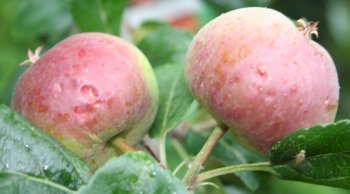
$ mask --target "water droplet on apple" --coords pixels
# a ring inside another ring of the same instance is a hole
[[[299,100],[298,102],[298,106],[302,106],[304,103],[304,101],[303,100]]]
[[[54,87],[54,91],[57,93],[61,93],[62,92],[62,88],[63,88],[62,84],[58,83],[55,83],[53,87]]]
[[[329,99],[326,99],[324,102],[325,105],[328,105],[329,103]]]
[[[287,81],[288,81],[286,76],[285,76],[281,79],[283,79],[283,83],[287,83]]]
[[[266,71],[261,68],[263,67],[258,67],[256,68],[256,72],[260,77],[264,78],[267,78],[268,76],[267,72]]]
[[[87,100],[91,101],[95,100],[99,98],[99,95],[98,91],[94,86],[90,85],[84,85],[80,88],[80,92],[83,97],[89,99]]]
[[[85,50],[82,48],[81,48],[78,53],[78,56],[81,58],[85,56],[86,54]]]
[[[295,86],[291,87],[290,92],[291,94],[292,92],[292,94],[297,92],[297,88],[298,87]]]

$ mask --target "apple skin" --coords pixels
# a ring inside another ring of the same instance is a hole
[[[334,120],[338,106],[339,90],[338,78],[335,66],[328,52],[321,46],[309,38],[298,29],[291,20],[279,12],[268,8],[259,8],[251,7],[234,10],[217,17],[202,28],[193,39],[187,54],[185,72],[189,87],[195,97],[211,114],[217,121],[225,124],[231,128],[230,133],[242,144],[251,149],[263,154],[267,154],[272,145],[290,133],[298,129],[320,124],[327,124]]]
[[[67,38],[57,44],[47,52],[21,75],[17,83],[12,99],[12,107],[31,122],[47,132],[85,160],[94,168],[98,166],[116,153],[108,144],[114,137],[123,137],[132,147],[142,140],[154,120],[158,104],[158,86],[152,69],[147,59],[138,49],[129,43],[117,37],[102,33],[81,33]]]

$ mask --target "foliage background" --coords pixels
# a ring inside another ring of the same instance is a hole
[[[68,1],[58,0],[2,0],[0,3],[0,103],[9,104],[14,86],[18,77],[26,68],[17,65],[27,58],[27,48],[35,48],[44,43],[46,50],[62,39],[72,34],[79,32],[78,28],[74,24]],[[350,1],[346,0],[296,0],[292,1],[274,0],[203,0],[203,9],[198,15],[204,23],[210,19],[224,12],[241,7],[252,6],[264,6],[273,8],[280,11],[291,18],[296,19],[303,17],[313,21],[320,21],[319,28],[319,37],[316,41],[325,47],[330,53],[337,67],[341,87],[340,98],[337,120],[345,118],[350,118],[350,76],[347,75],[350,73]],[[287,194],[292,193],[296,193],[300,194],[314,192],[319,194],[326,193],[332,193],[337,194],[348,193],[348,191],[334,188],[280,180],[262,175],[263,183],[260,188],[254,193],[283,193]],[[225,193],[251,193],[244,188],[229,186],[225,186]],[[228,178],[223,181],[224,186],[233,181]],[[176,157],[170,154],[169,159],[178,160]],[[97,2],[95,0],[89,0],[82,3],[88,3]],[[216,191],[214,190],[210,193],[223,193],[223,191]],[[316,77],[319,75],[312,75]]]

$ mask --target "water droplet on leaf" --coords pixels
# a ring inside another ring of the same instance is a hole
[[[44,165],[43,168],[45,171],[48,170],[49,166],[48,165]]]
[[[151,178],[152,177],[154,177],[158,174],[154,171],[150,173]]]

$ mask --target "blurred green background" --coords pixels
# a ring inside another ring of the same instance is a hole
[[[28,48],[34,49],[43,43],[47,50],[54,44],[71,34],[78,33],[79,29],[74,22],[73,16],[70,5],[73,0],[0,0],[0,103],[10,104],[12,92],[19,75],[27,68],[19,65],[19,63],[27,59],[27,52]],[[302,17],[312,21],[319,21],[319,37],[316,41],[325,47],[330,53],[337,67],[341,89],[337,119],[350,118],[350,8],[350,0],[296,0],[292,1],[274,0],[204,0],[200,1],[201,9],[195,14],[199,22],[199,27],[214,17],[224,12],[242,7],[253,6],[261,6],[273,8],[283,13],[292,19],[298,19]],[[268,178],[266,181],[256,193],[263,193],[290,194],[294,193],[301,194],[313,192],[320,194],[332,193],[337,194],[350,193],[344,190],[333,188],[293,182],[288,182],[280,180]],[[250,193],[244,189],[227,186],[224,193]],[[97,0],[88,0],[84,1],[76,0],[84,4],[99,1]],[[127,2],[129,7],[133,5],[138,1]],[[118,0],[114,1],[118,4]],[[319,76],[316,74],[311,76]]]

